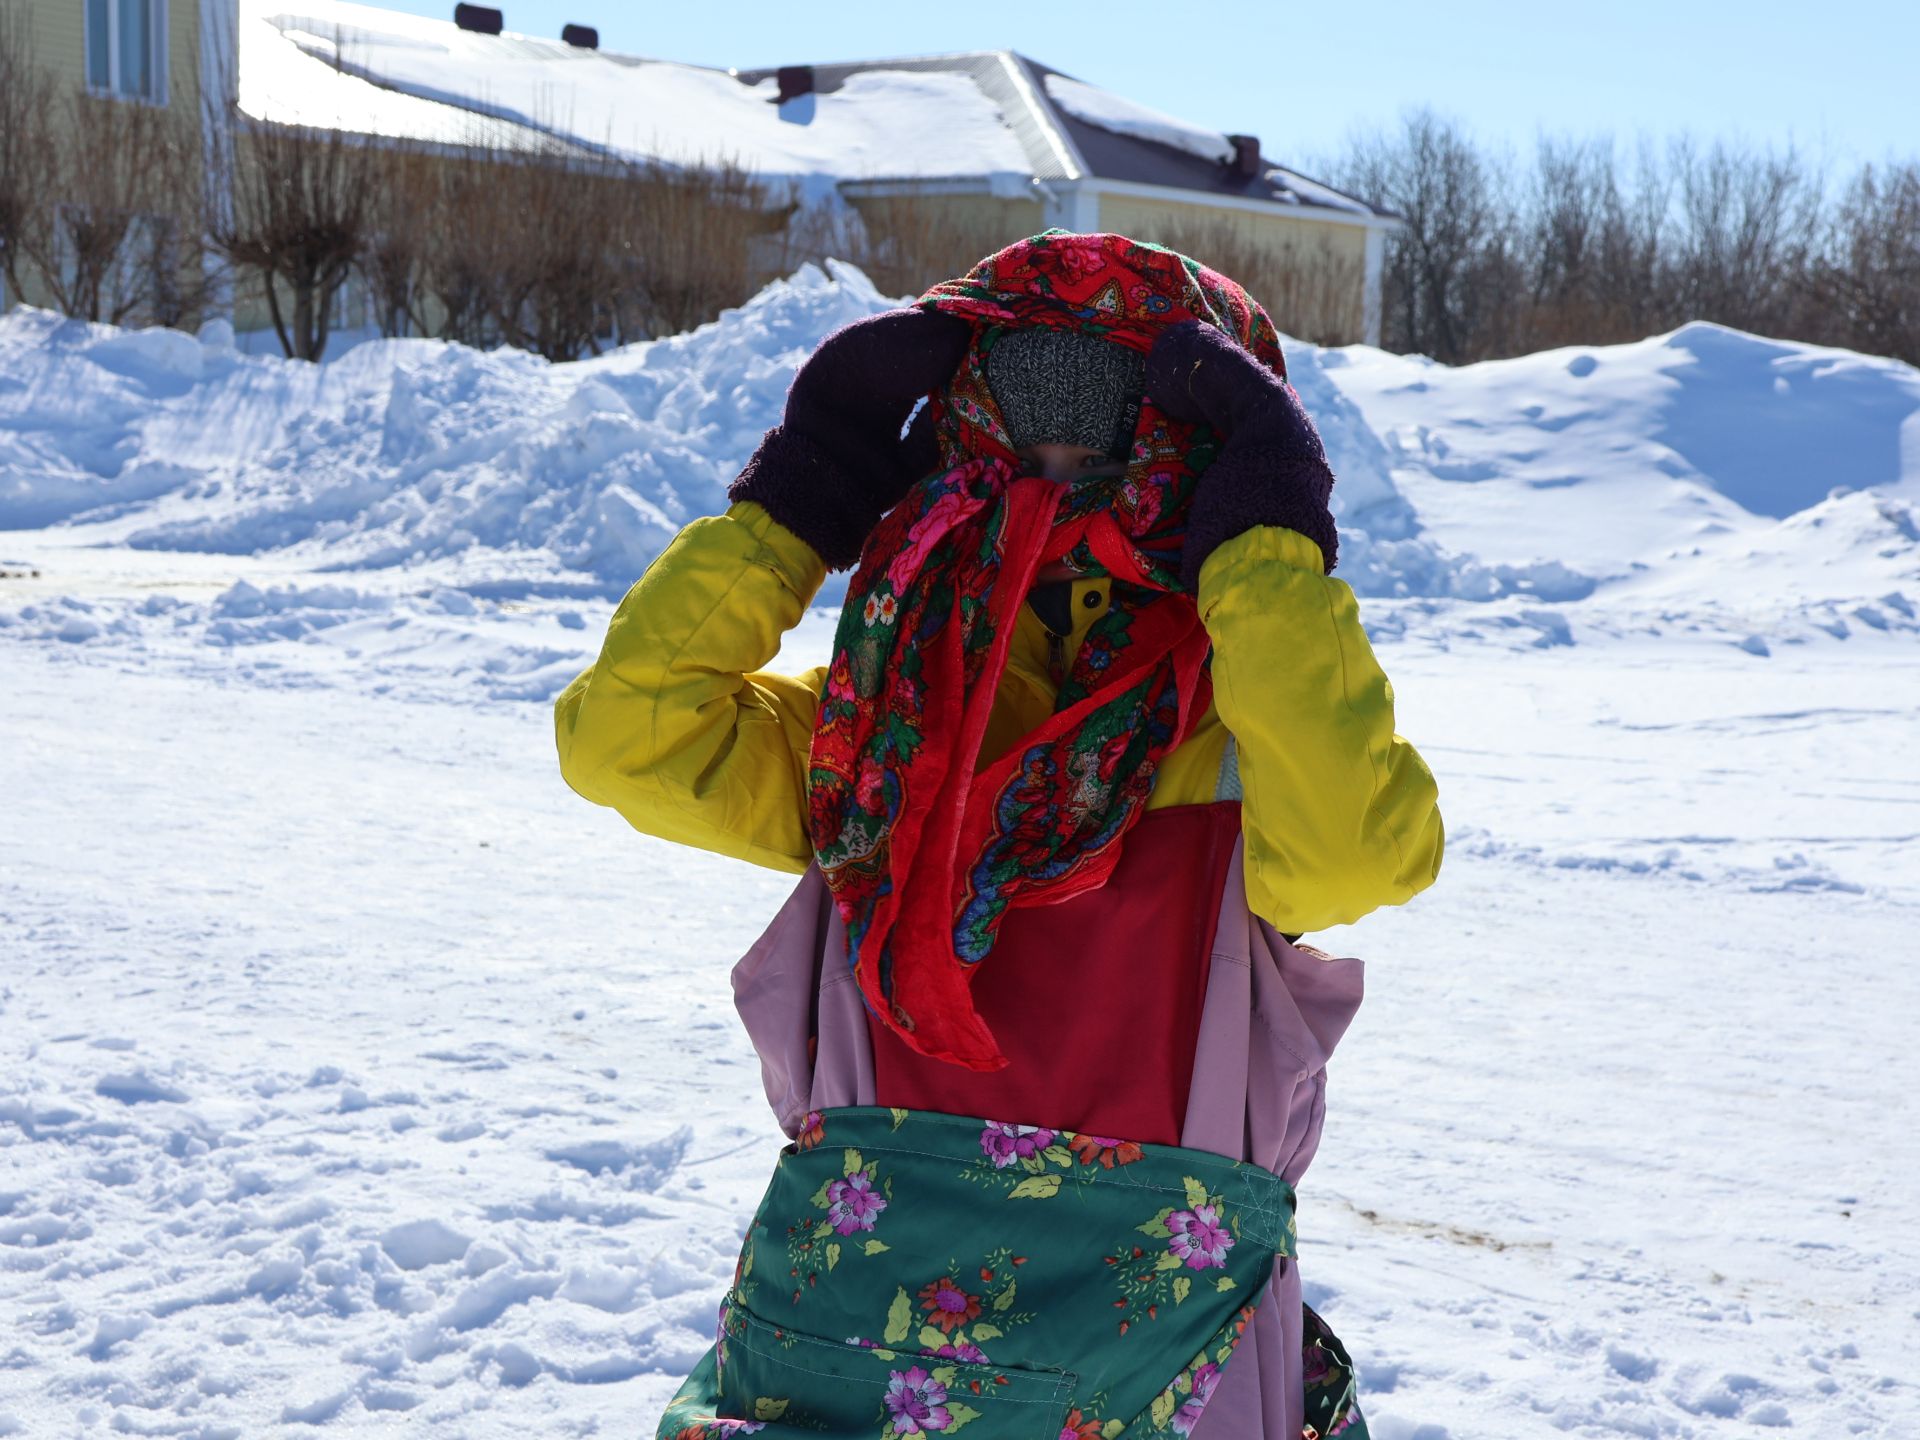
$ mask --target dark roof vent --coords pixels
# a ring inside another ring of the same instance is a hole
[[[1262,173],[1263,165],[1258,136],[1239,134],[1231,134],[1225,137],[1233,147],[1234,154],[1228,164],[1230,175],[1237,180],[1253,180]]]
[[[600,41],[597,28],[580,24],[568,23],[563,26],[561,37],[564,43],[577,48],[597,50]]]
[[[815,84],[814,67],[810,65],[778,66],[776,78],[778,88],[777,103],[783,103],[814,92]]]
[[[455,5],[454,18],[457,28],[471,32],[490,35],[499,35],[503,28],[503,15],[500,9],[464,3]]]

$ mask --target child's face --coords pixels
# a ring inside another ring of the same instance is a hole
[[[1022,447],[1016,453],[1032,472],[1057,483],[1069,484],[1079,477],[1101,477],[1122,475],[1127,467],[1126,462],[1109,456],[1090,447],[1073,444],[1045,442]],[[1036,581],[1041,582],[1077,578],[1078,572],[1058,561],[1043,566],[1036,574]]]
[[[1091,447],[1073,444],[1045,442],[1023,447],[1016,452],[1035,474],[1062,484],[1070,484],[1077,478],[1119,476],[1128,468],[1125,460],[1113,458]]]

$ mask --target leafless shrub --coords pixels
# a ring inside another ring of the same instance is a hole
[[[31,53],[23,12],[10,4],[0,11],[0,268],[11,294],[36,294],[70,317],[115,323],[184,323],[196,314],[205,293],[194,212],[199,188],[198,134],[172,110],[59,87]]]
[[[33,62],[24,9],[9,3],[0,9],[0,275],[12,295],[20,294],[30,270],[29,252],[35,230],[47,221],[46,206],[58,160],[52,125],[52,89],[47,73]]]
[[[1323,168],[1341,184],[1400,213],[1407,227],[1389,243],[1384,278],[1385,344],[1455,363],[1564,344],[1619,342],[1702,318],[1762,333],[1884,348],[1897,342],[1864,321],[1838,327],[1832,314],[1857,270],[1875,299],[1855,314],[1903,315],[1900,224],[1913,219],[1878,181],[1857,180],[1838,210],[1822,219],[1823,176],[1799,153],[1675,138],[1660,152],[1644,138],[1624,165],[1611,138],[1543,138],[1524,176],[1510,161],[1475,144],[1456,123],[1419,109],[1403,116],[1397,130],[1359,135]]]
[[[429,331],[426,276],[440,185],[438,169],[445,162],[416,142],[396,141],[380,146],[369,158],[369,172],[372,183],[366,229],[355,263],[365,285],[382,335],[391,338]]]
[[[732,158],[722,157],[672,165],[655,160],[631,168],[624,248],[627,282],[622,289],[623,323],[651,337],[681,332],[715,318],[723,309],[746,301],[759,277],[753,273],[760,241],[782,228],[793,211],[791,204],[778,204],[765,183]]]
[[[1809,268],[1807,287],[1834,342],[1920,365],[1920,162],[1863,167],[1843,193]]]
[[[260,285],[282,350],[288,357],[315,360],[324,354],[336,298],[366,246],[374,208],[378,149],[368,138],[333,129],[287,126],[257,121],[235,110],[223,117],[234,140],[225,157],[227,206],[212,210],[207,219],[209,241],[219,255]]]
[[[1133,234],[1133,238],[1166,245],[1236,279],[1266,309],[1282,332],[1320,344],[1345,344],[1361,339],[1364,323],[1362,303],[1363,258],[1291,239],[1264,241],[1251,231],[1220,218],[1202,221],[1182,220],[1156,231]]]
[[[1024,209],[967,198],[907,195],[881,195],[852,201],[860,225],[843,227],[833,238],[852,247],[833,252],[860,265],[883,295],[917,295],[936,283],[964,273],[982,258],[1031,233]]]
[[[388,310],[409,294],[414,327],[471,345],[512,344],[561,361],[600,351],[607,343],[677,333],[705,322],[752,293],[754,241],[785,217],[767,205],[765,186],[730,160],[676,167],[596,156],[565,145],[527,152],[478,143],[419,167],[396,167],[407,192],[382,208],[382,215],[360,267]]]

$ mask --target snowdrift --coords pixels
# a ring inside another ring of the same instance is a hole
[[[263,603],[301,633],[380,613],[407,595],[442,617],[483,602],[605,600],[620,593],[687,519],[724,508],[726,486],[780,410],[794,366],[835,326],[892,305],[858,269],[832,260],[777,282],[699,331],[570,364],[428,340],[367,340],[319,367],[239,351],[229,330],[127,332],[22,309],[0,318],[0,532],[0,559],[27,565],[53,548],[70,574],[81,551],[150,558],[142,575],[239,573],[251,591],[170,616],[217,644]],[[1537,646],[1630,631],[1714,633],[1757,654],[1779,641],[1920,628],[1920,372],[1895,362],[1696,324],[1633,344],[1569,349],[1455,369],[1371,349],[1287,344],[1293,381],[1320,425],[1336,468],[1342,575],[1360,594],[1405,604],[1369,607],[1377,632],[1503,635]],[[87,618],[0,603],[12,631],[70,639],[142,623],[140,613]],[[271,564],[260,574],[235,570],[241,556]]]

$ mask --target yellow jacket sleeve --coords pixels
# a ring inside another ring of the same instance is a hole
[[[1198,606],[1212,641],[1215,704],[1236,745],[1241,780],[1246,890],[1249,906],[1285,934],[1303,933],[1353,921],[1381,906],[1402,903],[1432,883],[1439,869],[1444,839],[1434,778],[1415,749],[1394,732],[1393,693],[1362,628],[1354,595],[1345,583],[1325,576],[1319,547],[1296,531],[1258,525],[1219,545],[1199,573]]]
[[[810,862],[806,765],[824,669],[793,676],[763,671],[824,582],[826,567],[816,552],[752,502],[739,502],[722,515],[694,520],[680,532],[629,591],[612,618],[598,661],[569,685],[555,703],[556,738],[563,777],[583,797],[615,809],[641,832],[796,874]]]

